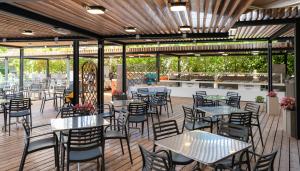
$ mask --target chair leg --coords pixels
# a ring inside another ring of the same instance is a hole
[[[263,147],[264,146],[263,141],[262,133],[259,121],[259,119],[257,119],[257,126],[259,131],[261,143]]]
[[[171,98],[169,99],[170,107],[173,114],[173,110]]]
[[[55,162],[56,170],[59,171],[59,156],[58,152],[59,154],[58,150],[58,146],[57,144],[54,148],[54,152]]]
[[[184,121],[182,127],[182,132],[180,133],[183,133],[184,129],[185,123]]]
[[[253,152],[255,152],[254,140],[253,137],[252,128],[250,127],[249,129],[250,133],[252,146],[253,148]],[[254,157],[255,157],[255,156],[254,155]]]
[[[103,154],[101,161],[101,171],[104,171],[105,170],[105,166],[104,153]]]
[[[150,138],[149,131],[149,122],[147,117],[147,127],[148,139]]]
[[[19,169],[19,171],[23,171],[24,165],[25,165],[25,161],[27,156],[27,151],[26,153],[27,149],[26,147],[25,147],[22,157]]]
[[[99,158],[97,158],[97,170],[99,171],[100,170],[99,163]]]
[[[133,163],[131,152],[129,141],[129,140],[128,136],[126,139],[128,150],[131,163],[132,165]]]
[[[10,135],[10,131],[11,121],[11,117],[9,115],[9,121],[8,125],[9,129],[9,137]]]
[[[142,122],[142,136],[144,132],[144,122]]]
[[[123,148],[122,139],[120,139],[120,143],[122,151],[123,156],[124,154],[124,149]]]

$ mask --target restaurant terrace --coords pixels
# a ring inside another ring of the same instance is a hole
[[[217,170],[296,171],[300,170],[300,97],[299,84],[300,52],[296,45],[300,43],[300,0],[0,0],[0,115],[0,123],[2,130],[0,134],[0,170],[80,170],[84,171],[101,170],[185,171],[196,170]]]

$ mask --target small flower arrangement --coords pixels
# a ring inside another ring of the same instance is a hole
[[[76,104],[74,107],[74,110],[77,111],[81,112],[82,113],[90,113],[94,111],[95,111],[95,109],[94,105],[93,105],[90,103],[85,103],[81,105],[80,104]]]
[[[275,91],[271,91],[269,92],[268,92],[267,96],[272,97],[277,97],[277,93]]]
[[[295,108],[295,98],[291,97],[283,97],[280,102],[281,107],[287,110],[294,110]]]

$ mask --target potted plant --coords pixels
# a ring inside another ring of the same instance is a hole
[[[265,109],[265,105],[264,101],[265,103],[264,99],[266,99],[262,96],[258,96],[255,98],[255,102],[259,104],[260,106],[261,111],[264,111]]]
[[[94,106],[92,105],[94,104],[88,103],[83,103],[85,104],[80,105],[82,104],[76,104],[74,107],[74,111],[78,113],[80,113],[84,115],[92,114],[95,110]]]
[[[126,100],[127,99],[127,95],[120,90],[114,90],[112,93],[112,100]]]
[[[296,120],[295,103],[295,98],[291,97],[285,97],[281,99],[280,104],[280,105],[283,110],[283,129],[289,136],[296,137]]]
[[[280,114],[280,110],[279,101],[277,95],[278,94],[274,91],[270,91],[267,95],[267,113],[271,115],[278,115]]]

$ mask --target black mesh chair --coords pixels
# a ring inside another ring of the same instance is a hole
[[[249,139],[249,134],[248,127],[243,126],[230,123],[221,122],[220,126],[218,130],[218,135],[224,136],[230,138],[235,139],[248,143]],[[241,152],[237,154],[232,157],[227,158],[221,161],[216,163],[215,166],[220,169],[222,165],[223,169],[229,168],[233,168],[236,166],[244,164],[247,164],[248,167],[250,167],[250,162],[249,158],[248,149],[246,150]],[[240,158],[241,155],[244,155],[244,153],[247,153],[245,157],[244,158]]]
[[[189,107],[183,106],[184,115],[184,119],[182,128],[182,132],[183,132],[185,127],[188,130],[192,130],[201,129],[210,128],[210,132],[212,132],[213,124],[211,117],[204,117],[205,115],[205,113],[200,111],[196,112],[195,111],[194,109]]]
[[[177,125],[176,120],[169,120],[158,123],[154,123],[153,125],[153,129],[154,139],[155,141],[159,140],[173,136],[179,135],[180,133]],[[176,165],[187,165],[193,162],[194,160],[191,159],[174,152],[170,151],[169,153],[171,157],[172,162],[175,168]],[[154,151],[156,150],[156,146],[154,143],[153,150]]]
[[[65,151],[67,154],[67,165],[66,163],[67,171],[69,171],[69,166],[71,162],[76,162],[76,163],[89,161],[92,160],[97,159],[97,166],[99,170],[99,160],[100,156],[102,158],[101,163],[101,170],[103,171],[105,170],[104,153],[105,147],[105,143],[103,135],[103,126],[98,126],[100,127],[75,129],[69,130],[67,143],[63,145],[62,161],[63,160],[64,161],[65,157]],[[63,169],[64,167],[64,163],[63,161]]]
[[[153,115],[155,115],[157,118],[158,122],[160,122],[160,118],[162,105],[161,98],[159,97],[154,96],[152,97],[151,97],[149,102],[146,104],[148,104],[147,113],[150,118],[151,116],[152,123],[154,123]]]
[[[31,124],[24,120],[23,122],[23,126],[25,131],[25,145],[21,161],[19,169],[19,171],[23,171],[24,166],[27,155],[41,150],[53,148],[54,149],[55,163],[57,170],[59,170],[59,160],[58,143],[57,136],[52,132],[44,133],[42,134],[32,135],[32,130],[34,130],[42,127],[49,126],[49,124],[45,125],[41,125],[33,127],[30,126]]]
[[[9,125],[8,123],[9,129],[9,134],[10,136],[10,132],[11,118],[19,118],[21,117],[26,118],[27,121],[30,122],[31,126],[32,126],[32,119],[31,106],[31,102],[30,98],[25,98],[23,99],[12,99],[10,100],[9,109],[9,116],[8,114],[9,120]],[[27,120],[30,119],[29,121]]]
[[[147,88],[138,88],[137,90],[138,98],[141,100],[146,102],[149,101],[150,96],[149,95],[149,89]]]
[[[240,108],[240,102],[241,96],[230,96],[226,101],[226,103],[228,106]]]
[[[252,130],[251,124],[252,116],[252,112],[243,113],[239,113],[235,112],[237,113],[232,113],[230,114],[228,122],[234,124],[243,126],[247,127],[249,132],[249,136],[251,137],[251,141],[253,149],[253,151],[255,151],[254,140],[254,136]]]
[[[168,97],[167,92],[156,92],[155,96],[158,98],[159,98],[160,104],[160,113],[161,115],[161,110],[163,106],[164,108],[167,113],[168,118],[169,118],[169,114],[168,103],[168,99],[167,101]]]
[[[128,107],[129,116],[128,117],[128,124],[131,123],[133,124],[134,122],[137,126],[138,123],[141,123],[142,125],[142,136],[144,132],[144,122],[148,123],[147,124],[147,128],[148,136],[149,139],[149,125],[147,112],[147,108],[148,108],[146,103],[130,103]],[[128,128],[129,129],[130,129],[129,125]]]
[[[112,139],[119,139],[120,141],[122,152],[123,156],[124,154],[124,152],[122,140],[125,139],[127,143],[128,150],[131,163],[133,163],[132,158],[130,146],[128,133],[127,130],[128,114],[126,113],[120,113],[115,123],[117,124],[110,126],[114,129],[112,130],[108,130],[109,127],[106,127],[104,131],[104,138],[105,140]]]
[[[274,161],[276,157],[277,153],[277,151],[273,152],[269,154],[261,155],[256,154],[250,151],[248,152],[251,153],[259,157],[257,161],[254,166],[253,171],[274,171]],[[222,170],[223,169],[235,171],[242,171],[251,170],[250,166],[247,166],[247,168],[242,167],[242,164],[238,165],[237,166],[233,168],[231,167],[227,167],[221,164],[220,164],[215,168],[216,170],[218,169]],[[248,154],[244,152],[243,155],[241,155],[239,159],[242,160],[243,160],[245,154]]]
[[[49,91],[45,90],[46,91],[43,91],[42,101],[40,109],[40,112],[43,113],[45,104],[47,101],[53,101],[53,105],[55,108],[55,99],[54,94],[52,97]]]
[[[263,146],[264,146],[263,142],[262,133],[260,125],[259,116],[260,105],[253,103],[246,103],[244,110],[247,111],[252,112],[252,118],[251,127],[255,126],[258,127],[260,138],[262,145]]]
[[[143,164],[142,167],[142,171],[175,171],[175,169],[171,159],[167,151],[163,150],[160,150],[156,152],[152,152],[148,151],[145,149],[140,145],[139,144],[140,152],[141,150]]]
[[[171,89],[167,89],[167,101],[170,105],[170,107],[173,114],[173,108],[172,104],[171,95],[172,90]]]

